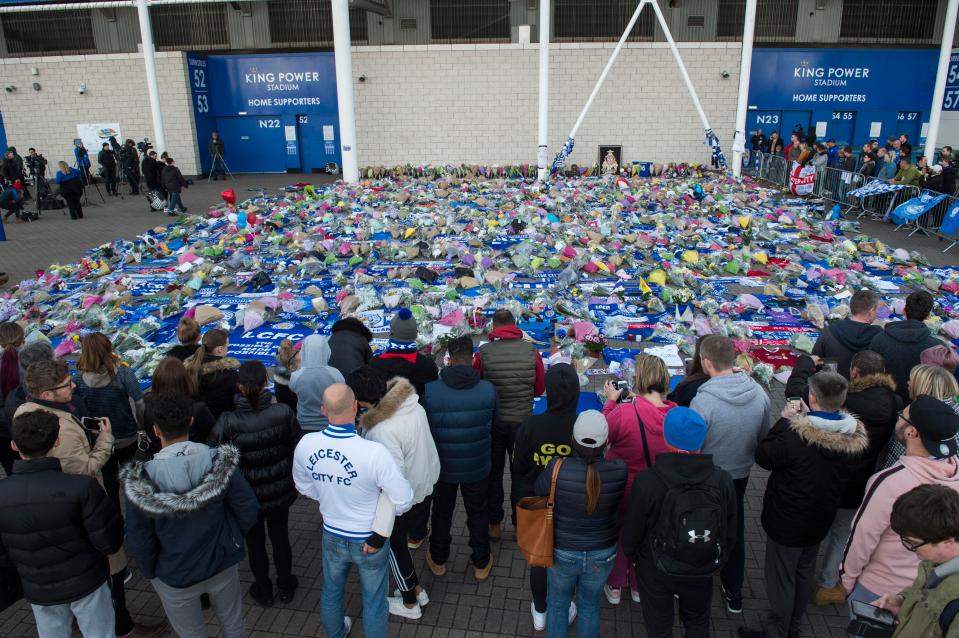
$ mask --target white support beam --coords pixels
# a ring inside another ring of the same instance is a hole
[[[933,164],[941,121],[942,107],[950,64],[951,54],[959,7],[959,0],[949,0],[945,17],[936,79],[931,108],[928,134],[926,138],[925,153],[929,165]]]
[[[343,180],[348,183],[355,183],[359,181],[359,172],[356,145],[355,112],[352,71],[351,41],[349,19],[349,0],[332,0],[332,14],[337,91],[340,143],[342,162]]]
[[[736,179],[741,178],[742,168],[743,152],[737,149],[744,148],[746,141],[746,123],[753,48],[754,30],[757,6],[757,0],[747,0],[743,36],[737,106],[733,147],[733,174]]]

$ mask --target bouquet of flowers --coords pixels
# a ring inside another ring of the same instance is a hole
[[[593,332],[585,336],[582,343],[587,351],[593,353],[601,353],[606,346],[607,342],[604,336],[597,332]]]

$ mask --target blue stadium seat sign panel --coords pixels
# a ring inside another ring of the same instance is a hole
[[[830,138],[858,147],[873,137],[874,123],[880,123],[881,136],[908,134],[914,146],[919,146],[924,123],[928,122],[938,60],[938,49],[890,49],[844,48],[803,49],[755,48],[753,54],[749,101],[750,111],[749,130],[754,131],[761,126],[765,134],[778,130],[786,141],[798,122],[807,131],[825,122],[824,140]],[[779,126],[773,124],[778,113]]]
[[[212,131],[217,130],[225,142],[225,162],[233,172],[284,172],[288,170],[310,172],[321,169],[328,163],[340,164],[338,117],[334,56],[332,52],[300,54],[227,55],[188,54],[188,70],[202,167],[206,172],[213,163],[207,148]]]

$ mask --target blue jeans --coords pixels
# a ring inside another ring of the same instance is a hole
[[[604,549],[587,551],[575,551],[554,549],[554,564],[548,571],[547,616],[547,638],[565,638],[568,634],[568,610],[575,589],[578,614],[576,629],[576,638],[596,638],[599,634],[599,610],[603,587],[614,565],[616,553],[616,545]]]
[[[389,547],[388,543],[374,554],[363,554],[363,541],[353,541],[324,532],[322,548],[323,554],[323,581],[321,595],[321,620],[328,638],[343,638],[345,634],[343,609],[345,588],[351,566],[355,564],[358,569],[363,602],[363,631],[366,638],[387,638],[388,607],[387,600]]]
[[[168,199],[167,210],[172,212],[176,212],[178,210],[183,211],[184,207],[181,200],[179,192],[170,192]]]
[[[37,631],[40,638],[70,638],[72,629],[72,620],[76,616],[78,626],[85,638],[113,638],[115,634],[115,618],[112,599],[108,581],[104,581],[100,587],[90,594],[76,601],[57,605],[31,605],[37,626]]]

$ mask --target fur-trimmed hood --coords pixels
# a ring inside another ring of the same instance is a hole
[[[418,403],[418,396],[412,384],[406,379],[402,377],[396,377],[387,382],[387,392],[376,405],[371,408],[360,418],[359,425],[364,430],[369,430],[378,424],[404,412],[411,411]]]
[[[239,468],[240,452],[236,447],[228,444],[213,448],[197,443],[185,442],[172,445],[161,451],[152,461],[131,463],[122,469],[120,475],[126,497],[133,505],[151,518],[180,518],[188,516],[223,498],[228,490],[232,476]]]
[[[826,419],[812,414],[801,414],[794,417],[790,420],[790,428],[806,443],[818,446],[833,452],[850,456],[862,455],[868,450],[869,440],[863,423],[853,415],[844,411],[840,411],[841,418],[837,420]]]
[[[896,383],[892,376],[886,373],[878,373],[858,377],[850,382],[848,389],[848,393],[855,393],[876,387],[885,387],[894,392],[897,388]]]
[[[230,357],[217,357],[207,356],[201,366],[201,375],[213,374],[217,372],[228,370],[235,370],[240,367],[240,363],[237,359]]]

